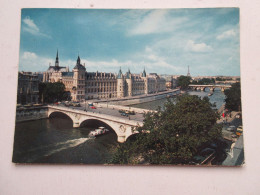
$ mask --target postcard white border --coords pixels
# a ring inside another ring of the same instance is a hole
[[[246,1],[242,0],[233,1],[221,0],[168,0],[164,1],[158,0],[143,1],[97,0],[66,0],[60,1],[47,0],[43,1],[27,0],[1,0],[0,5],[1,18],[0,23],[0,46],[1,50],[0,89],[1,93],[0,100],[1,107],[0,154],[0,194],[256,194],[260,192],[259,182],[260,178],[259,154],[260,148],[259,114],[260,86],[260,22],[260,4],[259,0]],[[150,8],[223,7],[240,7],[241,45],[241,65],[243,109],[245,151],[246,165],[242,168],[223,168],[173,167],[148,167],[116,166],[60,165],[16,165],[11,163],[13,144],[17,77],[18,65],[20,22],[20,8],[35,8],[51,8]]]

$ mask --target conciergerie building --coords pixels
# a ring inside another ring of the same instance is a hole
[[[76,64],[71,73],[68,67],[59,66],[59,62],[58,51],[57,52],[55,66],[49,66],[48,70],[43,73],[43,82],[61,82],[65,84],[66,91],[70,92],[73,101],[81,101],[87,99],[99,99],[118,98],[155,93],[166,90],[166,80],[162,78],[155,73],[147,74],[145,70],[139,74],[132,74],[129,69],[127,73],[123,74],[120,67],[118,74],[111,73],[95,72],[90,72],[86,71],[85,63],[83,66],[81,63],[80,57],[78,56]]]

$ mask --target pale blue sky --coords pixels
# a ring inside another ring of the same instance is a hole
[[[106,72],[118,72],[120,65],[124,73],[129,67],[132,73],[140,73],[145,66],[148,73],[155,72],[160,74],[187,75],[187,67],[190,66],[190,71],[192,76],[203,75],[225,75],[240,76],[239,35],[239,8],[212,8],[210,9],[152,9],[126,10],[112,9],[108,10],[86,9],[23,9],[21,19],[20,64],[19,70],[30,71],[44,71],[48,68],[49,64],[54,65],[57,49],[59,50],[60,66],[69,66],[71,70],[75,65],[78,53],[86,66],[86,70],[91,72],[95,71]]]

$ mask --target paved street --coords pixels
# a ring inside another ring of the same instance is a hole
[[[238,126],[242,125],[242,120],[241,118],[237,118],[235,117],[238,112],[232,112],[232,117],[227,117],[227,122],[224,122],[223,118],[221,116],[221,119],[216,122],[218,123],[222,123],[223,125],[222,133],[224,138],[228,140],[233,141],[233,142],[237,140],[237,138],[235,132],[236,131],[231,131],[227,129],[231,126],[232,126],[236,127],[234,129],[236,130]]]

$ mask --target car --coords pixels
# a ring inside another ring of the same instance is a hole
[[[239,126],[236,131],[236,135],[240,136],[243,132],[243,126]]]
[[[120,114],[123,116],[129,117],[128,116],[128,114],[127,114],[123,112],[123,113]]]
[[[234,126],[229,126],[227,129],[227,131],[235,131],[236,127]]]
[[[92,109],[98,109],[94,106],[89,107]]]

